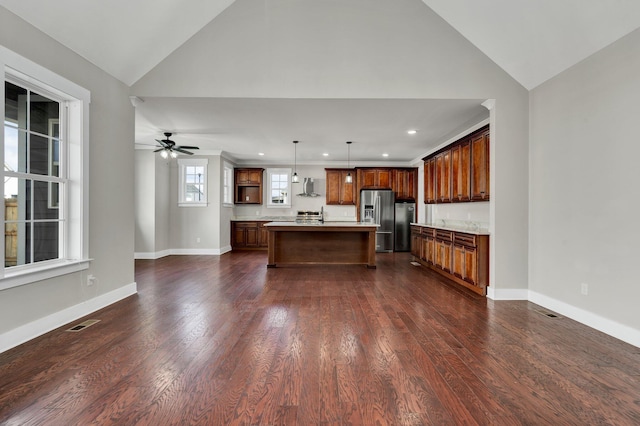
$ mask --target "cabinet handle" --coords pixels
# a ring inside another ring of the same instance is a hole
[[[481,191],[480,194],[484,195],[485,193],[485,191]]]

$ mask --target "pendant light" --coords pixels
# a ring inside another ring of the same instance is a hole
[[[293,141],[294,147],[294,172],[292,176],[291,182],[294,183],[299,183],[299,178],[297,174],[297,147],[298,141]]]
[[[345,179],[345,183],[352,183],[353,181],[352,175],[351,174],[349,170]],[[348,147],[348,168],[350,168],[350,146],[352,143],[351,141],[347,141],[346,143]]]

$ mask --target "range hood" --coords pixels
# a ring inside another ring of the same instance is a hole
[[[306,197],[317,197],[321,195],[317,193],[314,190],[314,178],[304,178],[302,184],[302,188],[303,192],[298,194],[297,195],[297,196]]]

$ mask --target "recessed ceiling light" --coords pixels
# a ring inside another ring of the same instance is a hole
[[[411,129],[413,130],[408,130],[407,133],[411,135],[413,135],[417,133],[417,130],[415,130]]]
[[[387,153],[383,153],[382,155],[383,157],[387,157],[390,155]]]
[[[329,153],[323,153],[322,155],[326,157],[330,156],[329,155]]]
[[[263,156],[266,155],[262,152],[259,152],[258,154],[259,156]]]

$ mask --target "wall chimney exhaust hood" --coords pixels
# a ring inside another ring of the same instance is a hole
[[[302,187],[303,191],[302,193],[297,194],[297,196],[306,197],[317,197],[321,195],[317,193],[314,190],[314,178],[304,178],[302,183]]]

